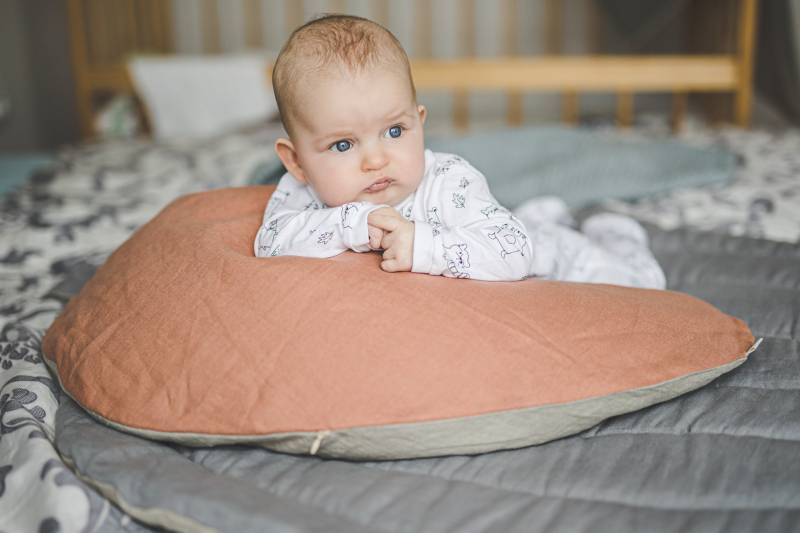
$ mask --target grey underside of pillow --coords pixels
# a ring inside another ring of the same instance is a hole
[[[466,159],[486,176],[493,194],[501,204],[512,209],[529,198],[544,195],[558,195],[571,207],[581,207],[607,198],[636,198],[679,187],[704,185],[729,181],[733,176],[736,156],[721,148],[697,148],[672,140],[648,140],[556,126],[542,126],[498,131],[455,137],[431,137],[426,140],[427,147],[435,151],[456,153]]]
[[[800,461],[800,414],[797,355],[799,343],[797,293],[800,282],[800,251],[793,245],[688,231],[667,232],[648,227],[656,255],[666,271],[670,288],[691,293],[746,321],[763,343],[747,362],[703,388],[661,404],[607,420],[577,435],[521,449],[476,455],[384,462],[358,462],[282,454],[255,447],[189,448],[150,441],[109,429],[67,402],[57,413],[56,441],[60,451],[85,478],[138,518],[182,530],[291,531],[475,531],[631,531],[643,529],[665,531],[795,530],[800,521]]]
[[[210,446],[244,444],[252,444],[287,453],[318,455],[322,457],[364,460],[380,460],[403,459],[459,454],[475,454],[539,444],[579,432],[610,417],[633,411],[668,400],[704,385],[745,362],[748,353],[730,363],[673,379],[651,386],[573,402],[525,408],[460,418],[423,422],[344,429],[333,431],[284,433],[265,435],[224,435],[158,432],[129,427],[112,422],[92,413],[97,418],[108,425],[147,438],[168,441],[194,446]]]

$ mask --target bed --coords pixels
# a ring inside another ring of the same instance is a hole
[[[62,151],[54,165],[32,176],[23,188],[3,197],[0,292],[0,531],[147,531],[167,523],[186,531],[578,531],[591,530],[736,531],[792,531],[800,528],[800,359],[800,308],[797,304],[800,273],[800,132],[713,128],[688,119],[677,133],[664,118],[641,122],[621,135],[614,126],[594,126],[590,135],[654,142],[670,139],[694,146],[723,148],[736,156],[733,180],[711,185],[682,187],[632,199],[614,199],[575,210],[578,217],[602,208],[634,215],[646,223],[654,252],[666,271],[669,288],[695,295],[746,321],[762,343],[746,364],[697,391],[640,411],[610,419],[582,433],[542,445],[486,454],[399,461],[355,462],[282,454],[244,446],[191,448],[145,440],[98,424],[64,394],[42,361],[41,342],[45,330],[66,303],[116,247],[172,199],[191,192],[274,180],[274,160],[267,149],[282,130],[276,121],[191,142],[155,141],[151,139],[89,141]],[[457,122],[467,117],[455,98]],[[565,97],[567,116],[573,116],[572,97]],[[128,88],[124,72],[114,82]],[[628,109],[624,95],[620,108],[624,120]],[[472,76],[459,77],[464,91]]]

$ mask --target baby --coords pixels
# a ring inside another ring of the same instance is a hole
[[[288,255],[331,257],[349,249],[357,252],[382,251],[381,268],[387,272],[409,272],[493,281],[519,280],[531,276],[578,281],[591,281],[664,288],[664,276],[648,249],[645,231],[633,220],[616,214],[587,220],[588,237],[557,223],[567,210],[554,199],[523,205],[529,228],[494,199],[483,175],[459,156],[425,150],[423,132],[427,109],[417,103],[408,59],[398,40],[384,27],[355,16],[333,15],[316,19],[295,30],[279,54],[273,70],[273,85],[281,117],[289,137],[276,140],[275,149],[287,170],[268,203],[253,247],[257,257]],[[592,236],[605,237],[615,235],[613,247],[604,247],[601,239],[592,241]]]

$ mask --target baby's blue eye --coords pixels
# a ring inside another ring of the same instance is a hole
[[[345,140],[340,140],[331,145],[330,150],[337,152],[344,152],[348,150],[352,147],[352,142]]]
[[[402,134],[402,127],[397,125],[390,127],[387,131],[388,136],[392,138],[397,138],[401,136]]]

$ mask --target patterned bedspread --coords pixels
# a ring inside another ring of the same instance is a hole
[[[41,359],[40,344],[44,332],[63,306],[113,250],[174,198],[196,191],[247,184],[260,165],[274,160],[272,145],[280,129],[271,126],[253,133],[231,135],[205,142],[182,145],[156,144],[146,141],[111,141],[63,151],[53,169],[36,174],[23,189],[0,199],[0,413],[0,530],[4,533],[35,531],[94,531],[111,516],[130,529],[136,526],[65,467],[53,445],[54,415],[63,398]]]
[[[780,133],[757,131],[751,132],[730,128],[713,131],[691,124],[680,137],[682,141],[699,146],[721,145],[739,156],[734,183],[704,187],[677,189],[671,192],[635,200],[606,202],[604,208],[628,214],[642,220],[650,222],[664,229],[687,227],[738,236],[744,236],[789,242],[800,242],[800,130],[790,130]]]
[[[83,482],[64,464],[53,445],[55,412],[64,398],[42,362],[40,348],[43,333],[65,303],[119,244],[175,197],[198,190],[247,184],[260,163],[273,160],[272,143],[278,130],[269,128],[255,132],[234,134],[210,141],[188,145],[154,144],[146,141],[106,142],[63,151],[53,170],[35,175],[23,189],[0,199],[0,416],[0,531],[95,531],[105,527],[133,531],[144,529]],[[741,157],[736,181],[730,185],[673,191],[656,197],[636,201],[608,203],[606,207],[627,213],[667,229],[682,226],[790,242],[800,241],[800,132],[772,133],[731,130],[709,131],[693,126],[681,138],[697,145],[723,144]],[[629,135],[659,135],[646,129]]]

